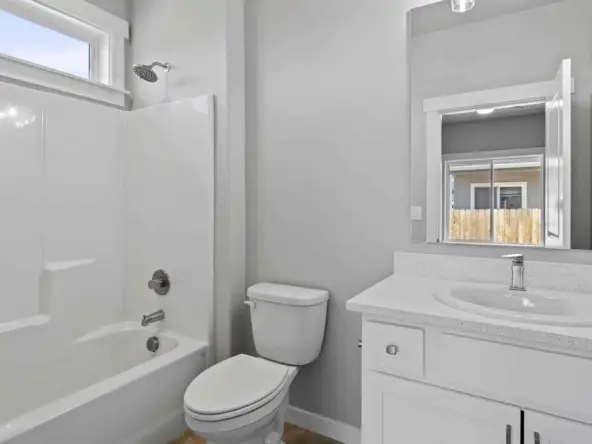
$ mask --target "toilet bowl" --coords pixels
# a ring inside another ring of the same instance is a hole
[[[254,443],[263,443],[268,436],[272,442],[274,437],[269,435],[276,433],[278,442],[283,424],[283,412],[287,404],[290,384],[298,372],[298,368],[244,355],[238,355],[208,369],[192,382],[185,394],[185,416],[188,426],[200,436],[215,444]]]
[[[247,294],[250,299],[245,303],[250,306],[254,341],[259,357],[240,355],[234,356],[211,367],[199,375],[187,388],[184,399],[185,418],[188,427],[211,444],[280,444],[283,427],[284,412],[288,404],[290,385],[298,372],[299,366],[308,364],[318,357],[323,340],[328,296],[327,291],[265,283],[250,287]]]

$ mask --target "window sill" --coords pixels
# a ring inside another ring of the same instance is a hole
[[[453,245],[476,246],[499,247],[510,248],[514,247],[515,248],[534,248],[538,249],[545,248],[545,245],[527,244],[512,244],[487,242],[467,241],[449,241],[437,243],[443,245]]]
[[[82,78],[73,75],[2,54],[0,54],[0,80],[58,93],[103,103],[123,108],[125,104],[125,100],[129,92],[118,88],[95,81]]]

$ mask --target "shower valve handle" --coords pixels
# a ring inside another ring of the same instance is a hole
[[[148,287],[153,290],[155,290],[159,288],[162,288],[167,285],[167,281],[164,279],[153,279],[148,282]]]
[[[163,270],[158,270],[154,272],[151,280],[148,281],[148,288],[154,291],[159,295],[165,295],[170,291],[171,283],[168,274]]]

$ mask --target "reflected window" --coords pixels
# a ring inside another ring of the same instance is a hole
[[[542,245],[542,239],[543,171],[544,160],[542,155],[532,156],[467,160],[450,160],[445,162],[446,196],[444,220],[448,242],[463,242],[492,243],[527,245]]]

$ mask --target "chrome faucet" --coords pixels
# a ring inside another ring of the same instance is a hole
[[[164,320],[165,316],[165,314],[163,310],[159,310],[157,311],[143,316],[141,323],[142,326],[148,326],[149,324]]]
[[[507,258],[512,259],[511,272],[511,281],[509,289],[515,291],[525,291],[526,289],[524,285],[524,254],[509,254],[507,255],[503,255],[502,258]]]

